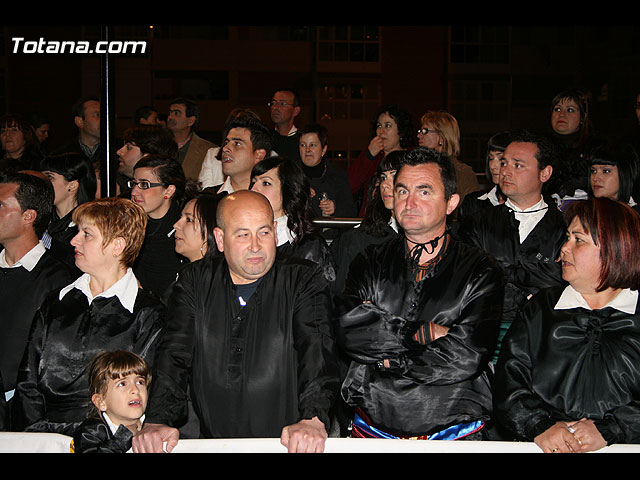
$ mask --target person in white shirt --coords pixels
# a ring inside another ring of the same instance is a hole
[[[638,289],[640,285],[640,264],[635,260],[640,246],[640,218],[627,204],[603,197],[573,202],[564,211],[567,225],[566,238],[561,250],[562,277],[569,285],[542,289],[524,306],[504,338],[493,383],[495,416],[516,440],[534,442],[543,452],[552,453],[586,452],[598,450],[614,443],[640,443],[640,427],[637,420],[640,413],[637,398],[640,385],[640,315],[638,309]]]
[[[465,216],[461,219],[457,235],[465,242],[481,249],[495,258],[502,267],[506,282],[501,326],[494,358],[496,362],[502,338],[510,326],[517,311],[539,289],[562,284],[560,265],[556,262],[565,236],[565,223],[555,202],[542,194],[544,184],[552,177],[555,151],[549,140],[541,136],[522,131],[512,133],[512,138],[502,157],[499,180],[499,186],[506,199],[504,204],[479,210],[475,215]]]

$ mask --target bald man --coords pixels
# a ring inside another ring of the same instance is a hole
[[[201,438],[279,438],[290,452],[323,452],[329,426],[329,411],[337,395],[339,381],[333,334],[330,321],[331,301],[327,284],[318,265],[302,260],[276,258],[276,242],[273,212],[267,199],[262,194],[246,190],[233,193],[223,198],[218,207],[215,236],[218,247],[224,255],[210,260],[195,262],[182,271],[169,301],[170,321],[166,327],[154,368],[154,379],[143,429],[134,439],[133,452],[159,452],[165,441],[169,452],[177,445],[180,427],[188,420],[187,395],[188,389],[200,424]]]

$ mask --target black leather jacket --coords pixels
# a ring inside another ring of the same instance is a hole
[[[370,246],[353,261],[345,286],[344,294],[335,296],[336,335],[341,346],[352,361],[342,388],[342,396],[349,405],[361,408],[377,427],[391,434],[402,436],[427,435],[464,422],[490,419],[492,398],[489,382],[490,357],[496,341],[503,295],[501,270],[492,259],[480,251],[452,239],[432,273],[417,283],[408,263],[405,237],[400,237],[383,244]],[[428,339],[425,345],[412,339],[419,326],[430,322],[450,328],[446,335],[435,340]],[[381,368],[377,362],[389,358],[390,368]]]

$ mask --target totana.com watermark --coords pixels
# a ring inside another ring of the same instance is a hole
[[[95,42],[85,41],[58,41],[46,40],[41,37],[37,40],[26,40],[22,37],[12,37],[13,53],[34,54],[56,54],[65,53],[88,54],[142,54],[146,53],[147,41],[99,41]]]

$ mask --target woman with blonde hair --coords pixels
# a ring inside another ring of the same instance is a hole
[[[431,148],[448,156],[452,159],[456,171],[458,186],[458,192],[461,202],[468,193],[474,192],[480,190],[480,186],[475,173],[470,166],[460,161],[458,158],[461,152],[460,143],[460,130],[457,120],[450,113],[443,111],[427,111],[421,118],[421,126],[418,131],[417,137],[419,146]]]
[[[35,315],[16,387],[17,428],[25,431],[59,433],[70,435],[86,417],[90,408],[87,370],[94,356],[104,350],[129,350],[140,355],[148,362],[152,361],[165,313],[165,307],[157,298],[140,288],[132,267],[144,241],[147,216],[142,208],[130,200],[119,197],[111,197],[83,203],[74,210],[73,220],[78,226],[78,233],[71,242],[75,250],[76,265],[83,273],[76,281],[49,294]]]

